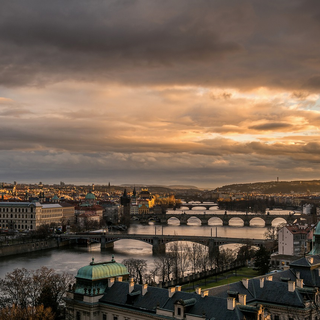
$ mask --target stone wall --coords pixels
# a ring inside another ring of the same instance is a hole
[[[69,241],[60,242],[60,243],[55,239],[47,239],[43,240],[35,240],[31,242],[20,243],[16,244],[8,245],[4,245],[0,246],[0,257],[8,256],[13,255],[31,252],[47,249],[57,248],[61,246],[68,245]]]

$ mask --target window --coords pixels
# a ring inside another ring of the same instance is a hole
[[[181,308],[179,306],[177,309],[177,313],[180,317],[181,313]]]
[[[118,320],[118,316],[117,315],[113,315],[113,320]]]
[[[103,320],[107,320],[107,315],[105,314],[103,314]]]
[[[76,316],[76,320],[81,320],[81,316],[79,311],[77,311]]]

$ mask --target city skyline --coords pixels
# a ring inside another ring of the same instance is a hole
[[[319,96],[320,82],[320,45],[317,40],[320,26],[320,3],[316,1],[288,0],[279,2],[241,1],[129,1],[64,1],[44,2],[39,0],[21,1],[4,0],[0,14],[0,116],[1,120],[0,165],[0,180],[8,182],[43,183],[106,184],[115,184],[193,185],[202,188],[214,188],[226,184],[277,180],[311,180],[320,178],[320,151],[319,134],[320,112]]]

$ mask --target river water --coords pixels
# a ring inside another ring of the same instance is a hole
[[[148,266],[151,269],[154,263],[154,258],[152,254],[152,248],[149,244],[135,240],[122,240],[115,242],[114,249],[100,250],[100,244],[95,244],[88,247],[65,247],[14,256],[0,258],[0,278],[4,277],[6,273],[10,272],[17,268],[37,269],[43,266],[55,269],[58,272],[67,272],[76,275],[78,269],[90,263],[93,257],[96,262],[101,261],[110,261],[113,253],[117,262],[121,262],[125,259],[134,258],[147,260]],[[221,222],[215,219],[211,219],[208,226],[201,226],[197,218],[192,218],[192,212],[197,213],[204,213],[203,208],[198,207],[190,211],[188,210],[172,211],[172,213],[184,212],[190,215],[188,225],[180,226],[178,221],[170,220],[170,225],[165,226],[157,225],[150,225],[132,224],[127,232],[134,234],[155,234],[159,235],[163,234],[168,235],[202,235],[224,237],[259,239],[265,238],[266,229],[260,221],[255,222],[255,226],[247,227],[241,227],[242,223],[236,220],[232,222],[232,226],[221,226]],[[290,211],[270,211],[270,214],[288,214]],[[212,211],[224,213],[216,208],[211,208],[210,213]],[[274,224],[283,223],[283,219],[277,219]]]

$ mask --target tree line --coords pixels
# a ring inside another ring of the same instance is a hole
[[[243,262],[245,262],[253,257],[255,253],[250,244],[243,246],[238,250],[233,250],[228,248],[224,249],[217,249],[213,257],[210,256],[207,247],[203,245],[195,243],[189,244],[182,242],[176,242],[168,246],[166,255],[157,257],[154,261],[154,265],[152,268],[148,268],[147,261],[142,259],[136,259],[132,258],[123,260],[122,263],[127,267],[128,271],[136,283],[149,283],[151,285],[160,281],[164,282],[173,279],[177,279],[185,276],[189,273],[194,273],[201,272],[215,268],[219,268],[230,264],[237,260]]]

